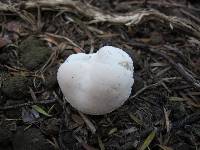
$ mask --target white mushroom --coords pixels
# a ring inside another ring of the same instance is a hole
[[[97,53],[91,54],[86,54],[82,53],[74,54],[70,55],[64,63],[60,67],[57,74],[57,79],[60,87],[66,99],[73,107],[82,112],[87,114],[96,115],[102,115],[111,112],[121,106],[127,100],[131,93],[132,86],[134,82],[133,75],[133,62],[129,55],[121,49],[110,46],[103,46]]]

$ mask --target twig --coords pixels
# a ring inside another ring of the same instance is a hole
[[[132,99],[136,97],[147,89],[151,88],[152,87],[157,86],[161,84],[162,83],[158,82],[157,83],[149,85],[144,87],[138,91],[132,96],[128,99]]]
[[[33,100],[33,102],[38,102],[38,100],[34,92],[30,86],[29,89],[31,96]]]
[[[200,24],[200,19],[187,11],[186,11],[182,9],[180,11],[185,15],[186,15],[195,21],[196,21],[196,23]]]
[[[200,111],[199,111],[195,113],[194,113],[191,115],[190,115],[183,119],[179,121],[174,122],[172,125],[172,129],[176,129],[184,127],[185,125],[189,125],[194,123],[200,121]]]
[[[79,44],[77,44],[70,39],[66,37],[60,35],[56,35],[51,33],[45,33],[44,37],[45,36],[48,36],[61,39],[68,41],[70,44],[78,48],[83,52],[85,51],[79,46],[77,45]]]
[[[189,82],[193,84],[191,85],[193,85],[199,89],[200,87],[200,81],[195,79],[192,75],[192,74],[187,71],[186,70],[183,66],[179,63],[174,62],[170,57],[164,54],[165,53],[159,50],[156,50],[147,45],[146,45],[142,43],[128,43],[131,45],[136,48],[139,48],[143,50],[152,52],[153,53],[161,56],[167,60],[172,66],[173,67],[177,70],[184,79]],[[139,90],[138,92],[140,92]]]
[[[180,79],[177,77],[173,77],[169,78],[164,78],[159,81],[158,82],[144,87],[138,91],[132,96],[128,99],[132,99],[136,97],[143,92],[148,89],[152,87],[163,85],[161,84],[165,81]]]
[[[68,10],[69,12],[69,8],[72,8],[72,14],[74,10],[78,12],[85,16],[90,18],[94,21],[91,22],[107,22],[127,25],[128,26],[136,26],[142,23],[147,21],[152,20],[159,22],[165,25],[173,27],[173,29],[177,28],[178,29],[185,32],[186,33],[197,38],[200,38],[200,29],[199,25],[184,19],[172,16],[168,16],[158,11],[153,9],[143,10],[137,10],[133,12],[124,14],[108,13],[102,12],[99,8],[91,6],[91,5],[83,3],[79,1],[65,0],[61,0],[57,1],[53,0],[42,0],[38,1],[26,1],[20,5],[24,7],[24,9],[37,8],[39,4],[40,8],[49,8],[55,10]],[[12,11],[12,9],[8,5],[0,3],[0,10],[7,11]]]
[[[186,70],[183,66],[179,63],[174,62],[170,57],[164,54],[164,52],[159,51],[161,50],[156,50],[147,45],[146,45],[142,43],[128,43],[131,45],[136,48],[139,48],[143,50],[152,52],[153,53],[161,56],[167,60],[172,66],[173,67],[177,70],[184,79],[189,82],[193,84],[191,85],[193,85],[199,89],[200,89],[200,81],[195,79],[192,75],[192,74],[187,71]],[[141,90],[143,90],[142,88]],[[139,90],[138,92],[140,92]]]
[[[193,7],[187,7],[187,5],[183,5],[178,3],[172,3],[164,1],[160,1],[160,3],[158,0],[152,1],[153,0],[146,2],[146,5],[151,5],[164,7],[169,8],[178,8],[189,9],[195,11],[200,11],[200,9]],[[133,5],[138,5],[138,4],[140,5],[144,3],[143,1],[139,0],[138,1],[134,1],[122,2],[118,4],[121,5],[126,5],[124,6],[130,5],[128,6]]]
[[[74,137],[82,146],[85,150],[97,150],[97,149],[89,145],[82,140],[84,139],[80,139],[82,138],[75,135],[74,136]]]
[[[93,124],[87,117],[87,116],[80,112],[79,113],[80,115],[83,119],[86,124],[93,134],[95,134],[96,130],[95,126]]]
[[[170,130],[170,125],[169,114],[165,107],[163,107],[164,117],[165,115],[165,121],[167,132],[171,131]]]
[[[53,100],[45,100],[34,102],[30,102],[19,104],[7,106],[2,107],[1,105],[0,109],[1,111],[4,110],[17,109],[25,106],[29,106],[39,104],[51,104],[56,102],[56,99],[51,99]]]
[[[161,56],[167,60],[182,76],[185,80],[193,84],[196,88],[200,89],[200,81],[196,80],[190,73],[185,70],[183,66],[179,63],[174,62],[170,57],[166,55],[162,52],[160,50],[156,50],[150,49],[150,51]]]

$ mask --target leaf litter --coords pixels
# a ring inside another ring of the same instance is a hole
[[[0,126],[1,132],[0,149],[24,149],[37,138],[41,141],[36,145],[31,145],[34,150],[40,149],[41,145],[44,149],[84,149],[88,150],[95,149],[128,149],[163,149],[167,150],[176,149],[200,149],[199,139],[200,123],[199,111],[200,85],[200,47],[200,32],[199,19],[200,3],[189,0],[183,2],[174,0],[161,2],[157,0],[147,1],[101,1],[93,0],[88,2],[84,1],[62,1],[44,0],[36,2],[12,0],[8,2],[3,0],[0,7],[1,13],[0,62]],[[132,94],[127,102],[119,109],[109,114],[102,116],[88,116],[74,110],[65,100],[56,82],[56,73],[59,66],[70,54],[80,52],[91,53],[105,45],[111,45],[122,48],[133,57],[137,87],[133,87]],[[31,48],[29,44],[24,50],[26,54],[22,54],[22,45],[32,36],[35,40],[29,43],[40,43],[35,48]],[[4,135],[12,130],[9,138]],[[59,119],[60,124],[54,122]],[[16,139],[25,139],[22,142]],[[21,79],[25,81],[23,86]],[[30,59],[25,56],[31,55]]]

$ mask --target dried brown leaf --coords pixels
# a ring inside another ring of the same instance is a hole
[[[22,27],[20,23],[21,22],[11,21],[7,23],[5,27],[8,31],[19,33],[21,32],[21,29]]]
[[[84,124],[84,120],[79,116],[75,114],[72,114],[71,117],[73,121],[80,125],[83,125]]]
[[[11,41],[4,37],[0,37],[0,48],[4,47],[5,46],[10,43],[11,43]]]

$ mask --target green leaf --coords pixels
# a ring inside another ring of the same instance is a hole
[[[140,146],[139,150],[144,150],[148,147],[155,137],[156,133],[155,129],[154,131],[151,132],[145,140],[141,147]]]
[[[32,108],[34,109],[38,112],[48,117],[51,117],[53,115],[48,114],[45,110],[40,107],[36,105],[33,105]]]

